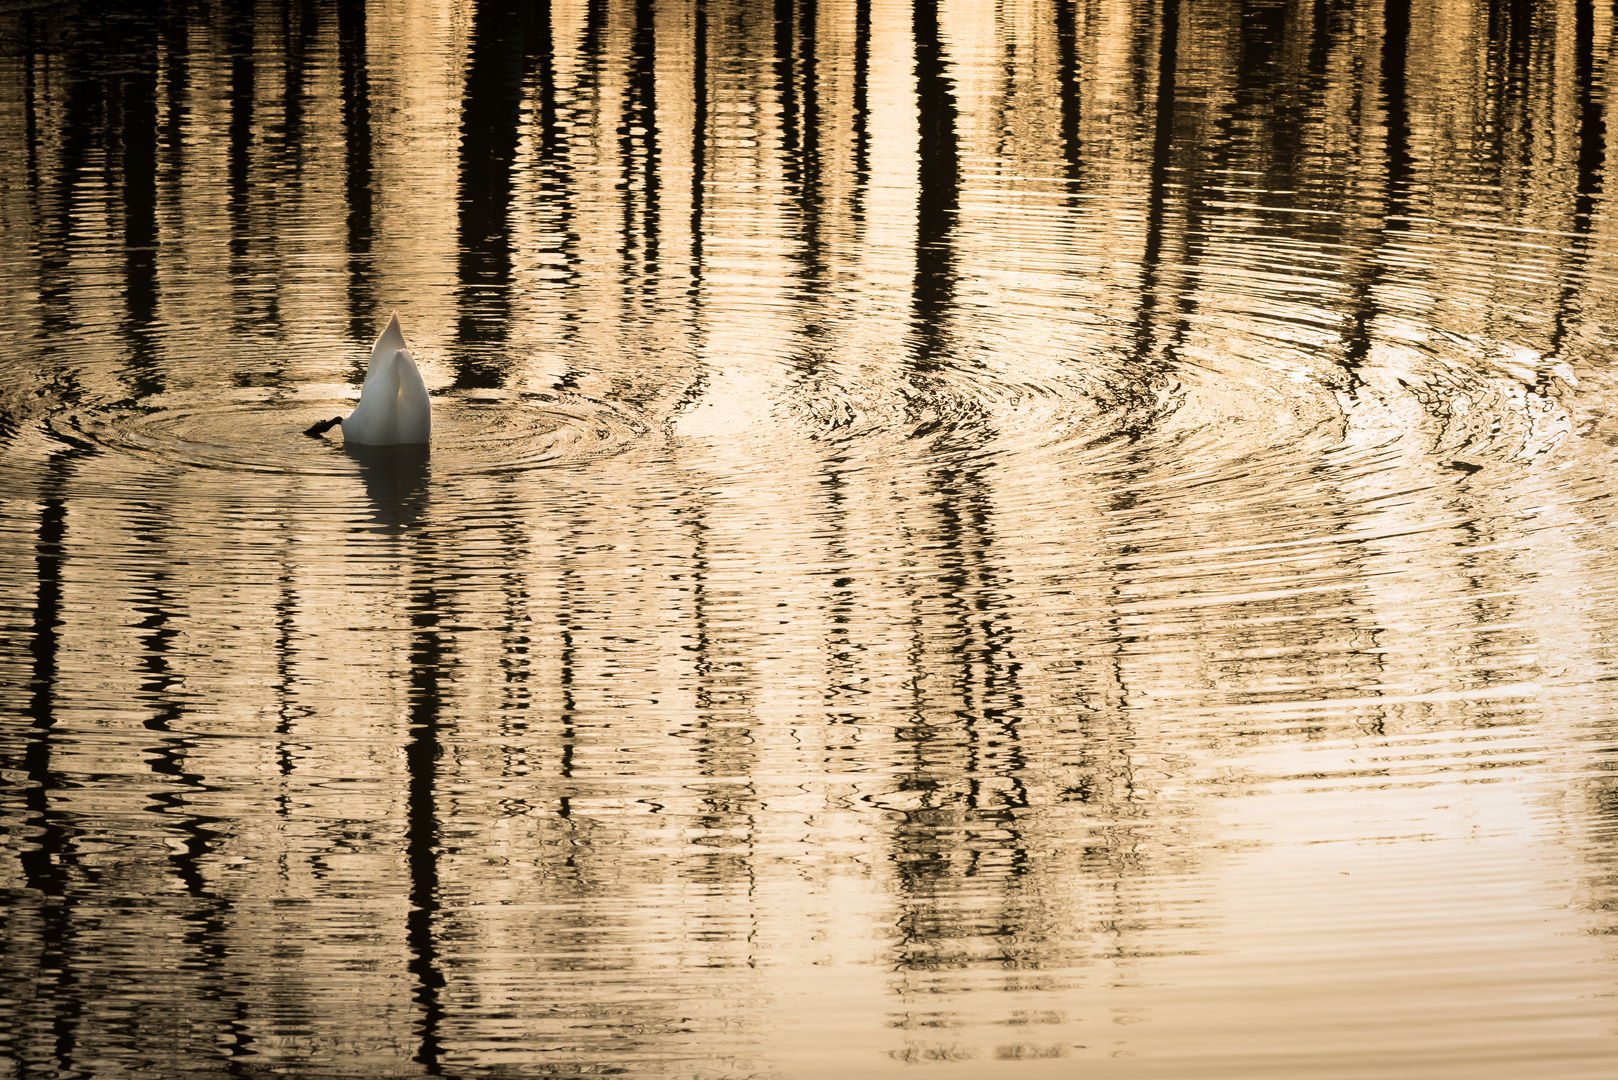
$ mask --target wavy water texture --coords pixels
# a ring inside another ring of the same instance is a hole
[[[305,400],[287,401],[251,392],[222,401],[219,393],[160,395],[144,399],[138,409],[70,409],[52,413],[39,426],[46,435],[69,445],[100,449],[172,465],[266,473],[325,475],[343,473],[342,440],[302,441],[298,437],[313,419],[334,407],[330,401],[313,408]],[[622,409],[576,395],[532,394],[492,396],[482,393],[440,403],[434,412],[437,420],[432,457],[434,469],[450,474],[507,471],[583,462],[617,452],[649,430],[645,421]]]
[[[1610,13],[1569,1],[1525,5],[1002,2],[300,3],[149,8],[88,1],[0,13],[0,919],[0,1075],[830,1077],[1599,1078],[1614,1060],[1618,598],[1614,561],[1618,295],[1605,176]],[[302,432],[355,406],[376,334],[397,309],[433,404],[431,447],[362,447]]]

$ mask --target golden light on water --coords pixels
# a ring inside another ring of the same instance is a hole
[[[0,882],[7,904],[0,1053],[7,1075],[282,1071],[302,1076],[1057,1077],[1597,1077],[1612,1060],[1612,450],[1606,92],[1612,13],[1570,1],[1520,5],[781,2],[260,3],[207,9],[50,4],[0,17],[0,736]],[[356,402],[370,342],[396,310],[434,398],[431,455],[300,434]]]

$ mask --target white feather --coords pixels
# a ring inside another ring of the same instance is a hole
[[[352,413],[342,421],[345,442],[374,445],[428,444],[430,440],[431,423],[430,402],[425,385],[394,314],[374,345],[358,404]]]

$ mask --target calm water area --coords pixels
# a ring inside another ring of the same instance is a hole
[[[1586,0],[145,0],[2,3],[0,43],[0,1078],[542,1076],[682,1080],[1564,1080],[1618,1077],[1618,187],[1615,9]],[[354,407],[374,339],[397,312],[434,406],[431,449],[359,447],[303,429]]]

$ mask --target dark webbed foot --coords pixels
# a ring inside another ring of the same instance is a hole
[[[313,437],[322,436],[331,428],[341,423],[343,417],[335,417],[330,420],[317,422],[303,432],[305,435]]]

